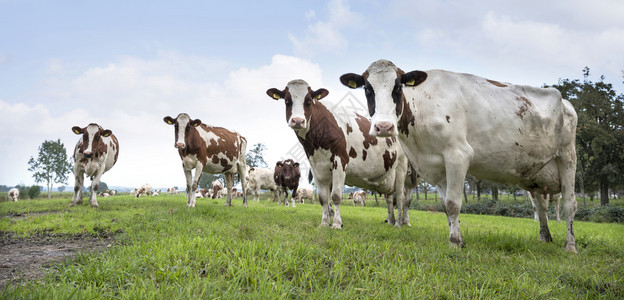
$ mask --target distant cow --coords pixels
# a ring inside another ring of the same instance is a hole
[[[277,162],[274,171],[274,179],[276,186],[280,189],[280,193],[284,193],[284,205],[288,207],[289,206],[288,199],[288,190],[290,189],[293,191],[291,196],[292,202],[293,207],[296,207],[295,200],[297,196],[297,190],[300,178],[300,174],[299,163],[295,162],[291,159],[286,160]],[[281,203],[281,199],[278,199],[278,205],[282,204]]]
[[[259,193],[260,189],[268,190],[272,192],[273,196],[273,201],[278,201],[279,195],[279,190],[276,185],[274,178],[274,170],[267,168],[250,168],[248,171],[248,189],[255,197],[257,202],[259,199]]]
[[[397,193],[400,201],[397,201],[401,217],[404,203],[404,181],[407,171],[407,159],[396,138],[377,138],[369,133],[371,124],[368,118],[350,111],[345,107],[338,107],[334,113],[320,101],[330,93],[325,89],[314,90],[303,80],[296,79],[289,82],[283,90],[273,88],[266,91],[267,95],[276,100],[284,98],[287,125],[292,128],[303,148],[310,163],[314,179],[318,188],[318,197],[323,209],[321,226],[330,226],[330,198],[335,206],[332,228],[337,229],[342,227],[340,207],[344,185],[355,186],[385,194]],[[405,223],[402,217],[394,219],[394,206],[392,200],[388,197],[387,202],[388,217],[393,225],[400,226]]]
[[[362,75],[351,73],[341,75],[340,80],[346,86],[352,88],[363,87],[373,125],[370,129],[370,134],[383,137],[398,137],[405,152],[423,179],[437,187],[441,197],[441,204],[446,213],[449,227],[449,240],[452,245],[465,246],[460,231],[459,216],[465,177],[467,172],[478,178],[509,185],[516,185],[535,194],[540,222],[540,241],[552,241],[547,220],[547,202],[544,198],[548,194],[562,193],[564,210],[567,221],[566,251],[576,252],[573,224],[577,204],[574,192],[576,161],[575,140],[576,136],[577,116],[569,101],[562,99],[561,93],[553,88],[539,88],[502,83],[473,75],[437,70],[404,72],[388,60],[379,60],[372,63]]]
[[[245,160],[247,140],[239,134],[220,127],[215,127],[204,124],[198,119],[191,119],[187,113],[180,113],[175,119],[169,116],[163,118],[164,122],[175,127],[175,145],[182,160],[187,184],[187,207],[195,207],[195,192],[202,172],[214,174],[220,173],[225,175],[227,193],[226,206],[231,206],[231,189],[234,184],[234,175],[238,174],[243,192],[243,207],[247,207],[246,192],[246,167]],[[195,170],[194,178],[191,170]]]
[[[297,191],[297,202],[301,203],[305,203],[304,200],[304,199],[308,199],[311,203],[314,202],[314,190],[310,188],[298,188]]]
[[[19,197],[19,189],[15,188],[11,188],[8,193],[9,199],[12,201],[17,202]]]
[[[135,197],[138,198],[145,195],[146,196],[152,196],[153,194],[151,185],[147,184],[144,184],[138,189]]]
[[[167,193],[170,195],[177,195],[181,193],[177,190],[177,188],[175,187],[169,187],[171,188],[167,188]]]
[[[219,198],[222,196],[223,188],[223,183],[218,178],[211,183],[210,194],[210,196],[212,199]],[[206,197],[205,194],[204,197]]]
[[[82,191],[85,173],[91,180],[91,190],[90,203],[92,207],[98,207],[97,198],[97,192],[102,174],[111,169],[115,164],[117,160],[119,152],[119,142],[111,130],[103,128],[95,123],[92,123],[83,128],[76,126],[72,127],[72,131],[77,135],[81,135],[74,149],[74,163],[73,170],[75,178],[74,194],[70,204],[70,206],[82,203]]]
[[[357,203],[361,204],[361,206],[366,206],[366,192],[364,191],[357,191],[353,193],[353,204],[355,207]]]

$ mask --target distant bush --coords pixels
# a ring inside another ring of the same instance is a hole
[[[462,205],[461,213],[485,215],[493,215],[526,218],[534,218],[534,212],[531,204],[527,203],[521,204],[514,204],[490,200],[485,200]],[[624,223],[624,207],[620,206],[607,206],[603,207],[588,208],[578,207],[575,216],[575,220],[602,223],[614,222],[617,223]],[[430,211],[435,211],[444,212],[440,204],[421,204],[417,201],[412,201],[411,209]],[[548,213],[549,219],[556,219],[555,206],[550,204]],[[564,218],[562,209],[560,213],[562,219]]]
[[[41,191],[39,186],[35,185],[34,185],[27,189],[27,195],[28,195],[30,199],[34,199],[38,197],[39,196]]]

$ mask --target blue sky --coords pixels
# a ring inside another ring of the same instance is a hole
[[[160,187],[185,185],[179,158],[173,146],[173,130],[161,121],[164,116],[185,112],[209,124],[222,126],[241,132],[253,144],[261,142],[267,145],[266,161],[272,165],[298,145],[295,135],[286,127],[283,104],[269,99],[263,92],[270,87],[283,88],[290,79],[303,78],[315,88],[324,87],[331,92],[326,102],[337,102],[350,92],[338,82],[338,76],[348,72],[361,73],[374,59],[387,58],[405,70],[443,69],[474,74],[499,81],[538,86],[556,83],[559,78],[580,78],[583,67],[590,66],[593,81],[603,75],[622,93],[624,59],[624,2],[615,0],[579,1],[455,1],[451,0],[425,1],[174,1],[22,1],[0,0],[0,127],[0,185],[34,184],[27,167],[28,157],[37,155],[37,147],[46,139],[59,139],[72,151],[77,139],[69,128],[95,122],[112,130],[120,140],[120,157],[117,165],[102,177],[109,185],[136,186],[147,183]],[[363,92],[357,91],[352,95],[361,100]]]

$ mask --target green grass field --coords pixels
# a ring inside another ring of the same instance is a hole
[[[565,224],[551,221],[550,227],[554,242],[547,244],[538,241],[539,225],[531,219],[473,215],[464,214],[460,216],[465,249],[449,248],[447,222],[444,214],[421,211],[410,211],[411,227],[393,228],[383,223],[386,213],[384,207],[354,207],[349,203],[342,206],[343,230],[320,229],[321,209],[318,204],[300,204],[295,208],[278,207],[272,201],[250,202],[249,208],[242,208],[242,200],[234,199],[232,207],[224,207],[224,199],[198,199],[196,209],[186,208],[184,196],[162,196],[136,199],[125,195],[98,199],[100,209],[91,209],[87,203],[69,208],[70,199],[28,200],[0,203],[0,233],[13,233],[23,238],[44,234],[62,234],[69,236],[85,233],[113,235],[113,244],[103,252],[84,253],[49,268],[42,279],[10,285],[0,292],[3,299],[24,298],[46,299],[131,298],[186,299],[190,298],[333,299],[512,298],[544,299],[557,298],[624,298],[624,225],[574,222],[579,254],[564,252]]]

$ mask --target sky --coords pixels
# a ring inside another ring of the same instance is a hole
[[[32,173],[28,171],[28,159],[38,155],[38,147],[46,140],[61,140],[71,157],[78,138],[70,128],[95,123],[113,131],[121,144],[118,163],[101,178],[110,186],[137,187],[147,182],[155,187],[186,186],[181,163],[174,145],[174,129],[163,122],[163,118],[185,112],[209,125],[220,126],[239,132],[248,139],[248,149],[261,142],[267,147],[264,158],[271,167],[280,159],[294,158],[306,166],[305,157],[293,131],[286,126],[284,103],[268,98],[264,91],[274,87],[281,89],[292,79],[305,79],[313,89],[326,88],[331,93],[323,100],[331,107],[348,102],[363,109],[363,91],[347,89],[337,79],[344,73],[361,73],[374,61],[382,58],[390,60],[405,71],[437,69],[474,74],[497,81],[537,86],[557,83],[561,78],[581,79],[584,66],[591,68],[590,80],[599,81],[601,74],[620,93],[624,92],[624,0],[513,1],[487,0],[305,1],[279,0],[257,1],[53,1],[0,0],[0,185],[35,184]],[[68,185],[73,187],[73,175],[69,175]]]

